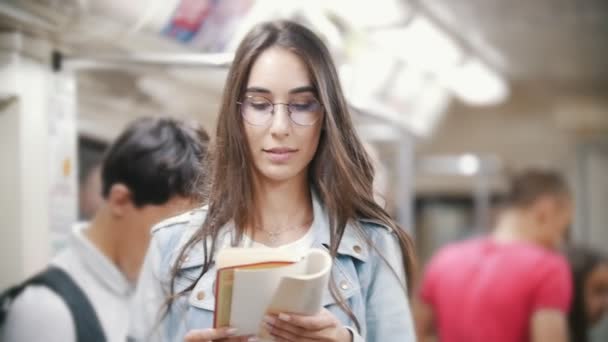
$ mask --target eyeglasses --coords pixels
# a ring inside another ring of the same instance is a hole
[[[302,99],[297,99],[293,100],[288,103],[274,103],[262,96],[246,96],[243,101],[239,102],[241,114],[247,123],[257,126],[261,126],[269,124],[275,112],[275,105],[286,105],[290,120],[297,125],[302,126],[310,126],[316,123],[321,116],[323,107],[315,97],[309,97]]]

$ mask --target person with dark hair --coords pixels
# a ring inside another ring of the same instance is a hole
[[[7,292],[12,299],[0,336],[2,341],[59,341],[64,342],[125,341],[129,325],[128,306],[148,245],[152,226],[162,220],[190,209],[198,202],[198,190],[196,186],[202,176],[202,161],[205,155],[207,141],[201,139],[205,133],[176,120],[160,118],[143,118],[135,121],[119,136],[106,153],[101,168],[104,203],[89,223],[75,229],[66,246],[51,262],[48,270]]]
[[[567,319],[572,293],[572,284],[567,260],[556,251],[563,241],[572,215],[572,204],[566,183],[559,174],[550,171],[528,170],[513,177],[507,199],[506,207],[500,215],[494,231],[489,237],[482,237],[451,244],[439,251],[428,264],[420,289],[416,312],[418,332],[422,341],[437,334],[441,341],[454,342],[492,342],[539,341],[555,342],[568,341]]]
[[[208,341],[238,336],[240,332],[227,328],[213,329],[214,304],[213,286],[216,275],[215,258],[218,250],[231,246],[286,249],[298,253],[317,248],[329,250],[334,266],[328,287],[322,289],[323,309],[315,315],[308,316],[285,312],[265,317],[260,327],[278,341],[414,341],[415,337],[409,305],[408,290],[414,263],[413,247],[409,236],[374,199],[374,170],[362,143],[355,131],[334,64],[327,48],[315,34],[303,26],[289,21],[260,23],[246,35],[237,50],[225,85],[214,144],[210,150],[210,176],[207,180],[207,206],[156,225],[134,300],[132,338],[143,341]]]
[[[574,295],[571,309],[569,315],[570,340],[578,342],[589,342],[589,332],[593,325],[599,322],[608,310],[608,258],[604,255],[593,249],[580,247],[569,247],[567,253],[572,272],[574,288]]]

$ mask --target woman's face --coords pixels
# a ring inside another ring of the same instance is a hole
[[[323,109],[318,100],[307,67],[297,55],[283,48],[273,47],[263,52],[252,65],[244,97],[239,100],[242,117],[256,174],[269,181],[281,182],[300,177],[305,179],[309,164],[315,155],[321,133]]]
[[[591,324],[595,323],[601,319],[603,314],[608,310],[608,263],[605,262],[595,267],[586,280],[584,286],[584,295],[587,318]]]

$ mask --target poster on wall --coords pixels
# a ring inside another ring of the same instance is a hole
[[[48,127],[49,154],[48,158],[49,164],[48,170],[49,174],[49,216],[50,234],[54,251],[61,249],[74,226],[77,220],[78,191],[77,184],[77,144],[76,107],[76,86],[73,74],[67,73],[57,73],[50,75]]]
[[[201,51],[210,52],[225,52],[235,33],[254,3],[254,0],[225,1],[212,0],[180,0],[166,27],[162,31],[163,35],[167,36]]]
[[[181,0],[178,5],[168,25],[163,31],[164,34],[177,40],[186,43],[191,41],[194,36],[195,36],[210,13],[215,1],[209,0]]]

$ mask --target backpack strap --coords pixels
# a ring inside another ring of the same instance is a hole
[[[67,273],[59,268],[51,266],[46,270],[38,274],[18,285],[8,289],[0,297],[0,325],[2,325],[8,315],[11,303],[29,285],[38,285],[47,287],[59,296],[67,306],[70,312],[75,325],[76,333],[76,340],[79,342],[105,342],[106,338],[95,311],[86,295]]]

